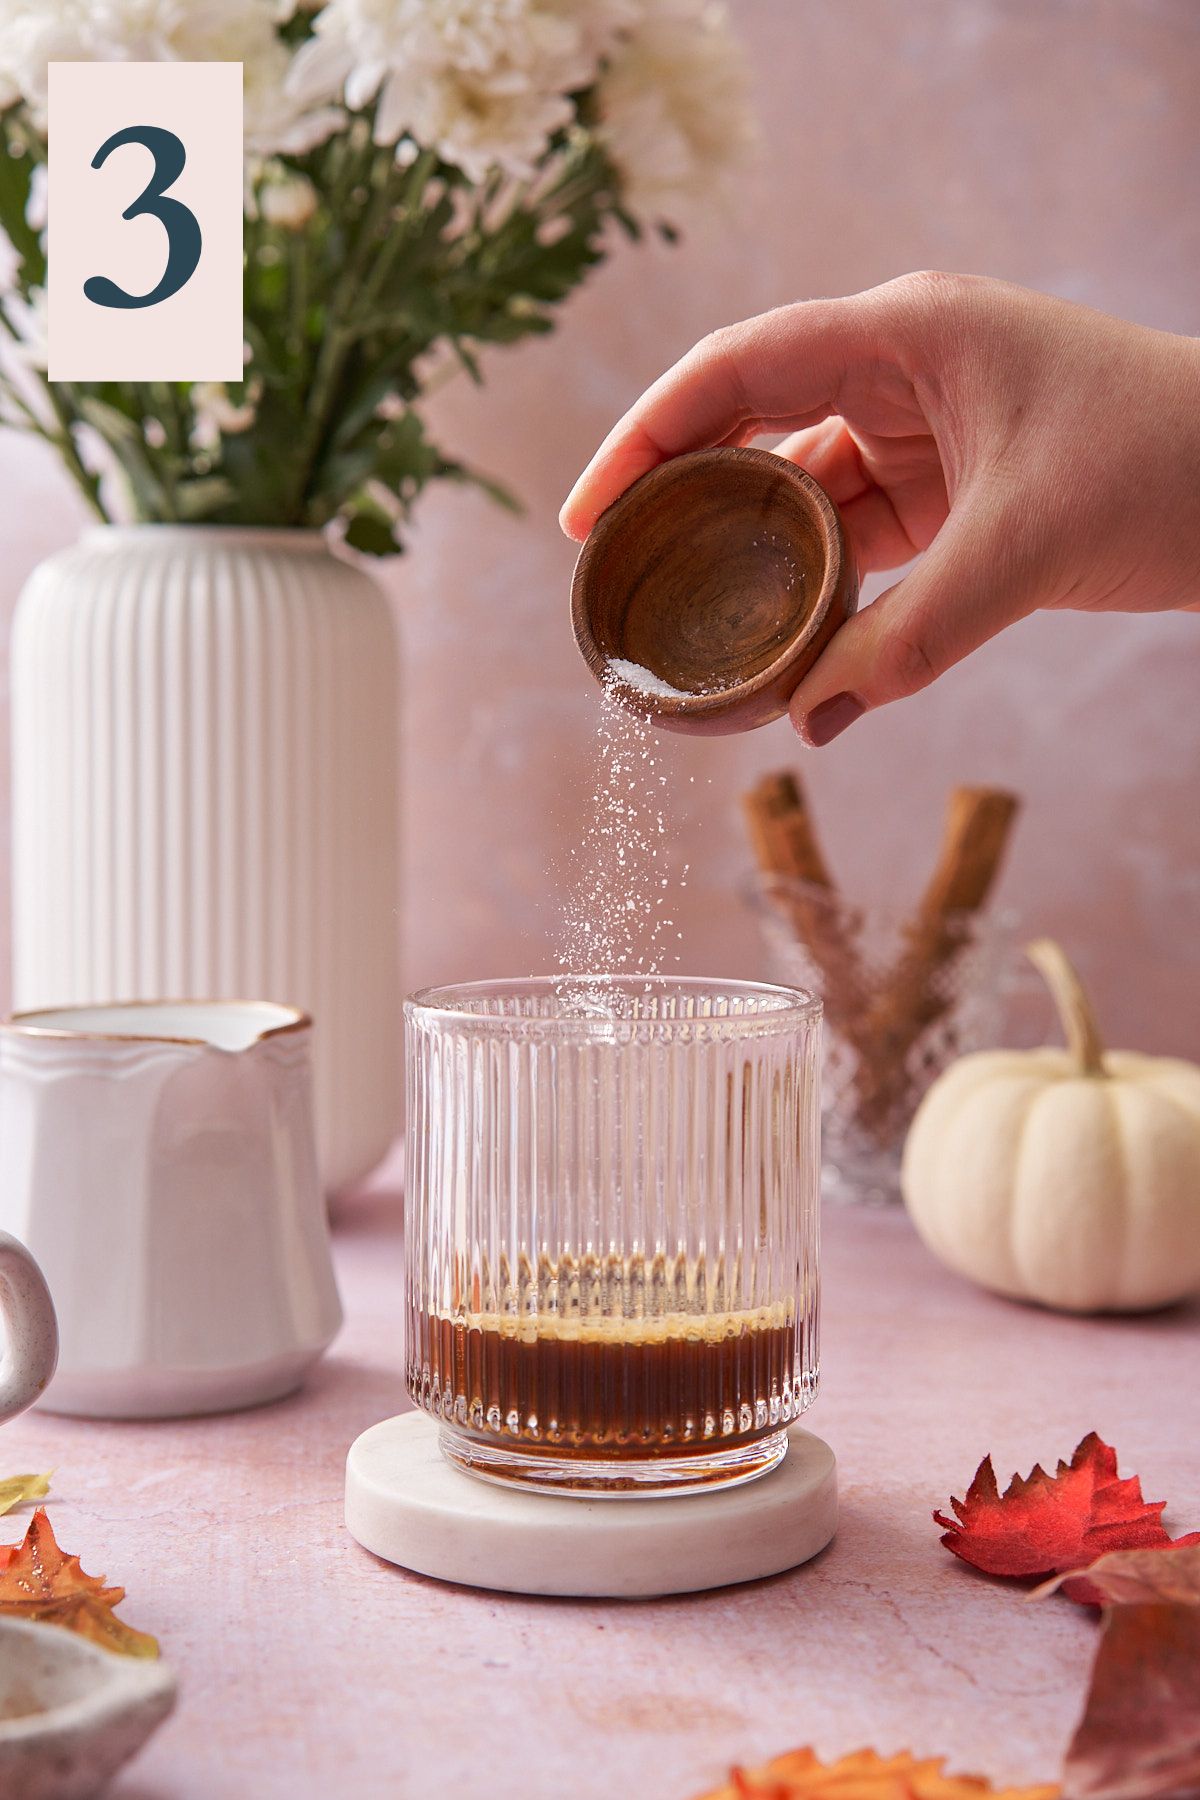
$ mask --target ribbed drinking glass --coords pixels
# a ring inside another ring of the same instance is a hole
[[[812,1401],[818,1378],[818,1046],[821,1004],[803,991],[752,983],[644,977],[591,979],[568,990],[555,977],[425,990],[407,1002],[408,1132],[406,1202],[408,1391],[440,1423],[442,1450],[455,1465],[487,1478],[562,1492],[643,1494],[740,1482],[773,1468],[787,1451],[786,1428]]]

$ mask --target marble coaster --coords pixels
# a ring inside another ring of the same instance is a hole
[[[451,1467],[439,1450],[437,1423],[415,1410],[381,1422],[357,1437],[347,1458],[344,1519],[351,1534],[371,1553],[421,1574],[464,1585],[534,1595],[631,1598],[691,1592],[739,1583],[782,1572],[813,1557],[831,1541],[837,1522],[836,1462],[827,1443],[796,1425],[789,1429],[789,1453],[773,1472],[731,1489],[650,1499],[580,1498],[528,1493],[488,1483]]]

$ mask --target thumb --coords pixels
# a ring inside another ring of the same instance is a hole
[[[1030,555],[1013,551],[1017,534],[995,514],[985,525],[966,508],[950,517],[912,572],[868,607],[849,618],[794,692],[788,711],[802,740],[814,748],[828,743],[864,713],[892,701],[916,693],[1007,626],[1037,609],[1037,585]]]

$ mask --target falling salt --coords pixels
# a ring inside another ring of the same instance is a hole
[[[658,766],[657,742],[649,715],[629,706],[627,670],[638,665],[613,663],[602,685],[589,813],[582,833],[567,859],[556,960],[560,970],[559,993],[567,1007],[585,1014],[616,1017],[631,1010],[629,994],[614,986],[611,977],[660,975],[666,948],[681,936],[669,912],[668,825],[656,798],[668,779]],[[638,670],[645,679],[658,681],[649,671]]]

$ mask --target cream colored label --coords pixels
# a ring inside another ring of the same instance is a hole
[[[243,164],[241,63],[52,63],[49,68],[48,307],[48,374],[53,381],[180,380],[238,381],[243,375],[242,268]]]

